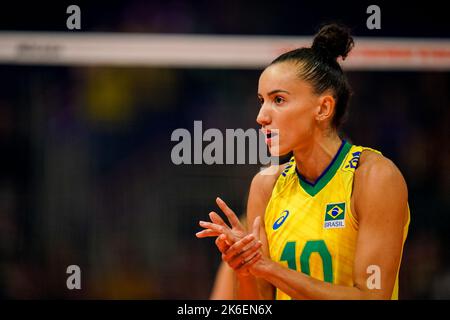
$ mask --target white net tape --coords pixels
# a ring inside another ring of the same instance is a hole
[[[256,36],[192,35],[168,35],[116,33],[79,33],[63,32],[55,33],[33,32],[0,32],[0,64],[59,65],[137,66],[154,66],[200,68],[226,68],[247,69],[262,68],[281,53],[297,47],[310,46],[312,37]],[[427,70],[446,71],[450,70],[450,39],[364,38],[355,38],[355,47],[342,65],[346,70]]]

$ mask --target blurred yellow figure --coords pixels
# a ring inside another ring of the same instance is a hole
[[[212,290],[210,296],[209,300],[233,300],[237,298],[236,295],[235,284],[236,286],[236,276],[234,270],[227,265],[228,264],[222,261],[218,267]],[[243,226],[246,226],[247,224],[246,214],[244,213],[239,219]]]
[[[235,299],[235,281],[236,281],[235,277],[234,270],[225,263],[221,262],[218,269],[210,297],[210,300],[231,300]]]

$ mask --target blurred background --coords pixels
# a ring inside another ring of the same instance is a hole
[[[170,156],[173,145],[171,134],[177,128],[185,128],[192,132],[194,119],[203,121],[203,128],[259,128],[255,120],[259,108],[256,97],[258,77],[263,68],[109,65],[17,63],[0,59],[0,298],[16,299],[80,298],[89,299],[208,299],[220,259],[212,239],[200,240],[195,238],[198,220],[207,218],[209,211],[217,209],[214,200],[219,195],[239,214],[244,214],[249,185],[261,165],[173,165]],[[349,69],[347,74],[354,91],[349,118],[341,134],[354,143],[378,149],[397,164],[407,181],[412,220],[400,272],[400,299],[450,299],[450,150],[448,146],[450,121],[450,67],[430,69]],[[125,2],[71,2],[0,5],[0,30],[6,32],[65,32],[69,34],[96,32],[159,34],[282,36],[311,37],[325,21],[339,21],[349,25],[357,37],[421,39],[449,44],[450,29],[443,5],[427,1],[420,6],[409,3],[378,3],[381,9],[381,30],[368,30],[366,26],[368,1],[353,4],[289,1],[268,3],[256,2],[167,0],[163,1],[130,0]],[[66,9],[72,3],[81,7],[81,31],[68,31],[66,27]],[[66,268],[73,264],[79,265],[82,272],[82,290],[68,290]]]

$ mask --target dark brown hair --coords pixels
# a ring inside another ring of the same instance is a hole
[[[351,93],[351,89],[345,76],[337,60],[340,55],[344,60],[354,45],[353,38],[351,37],[349,28],[345,26],[334,23],[323,26],[315,36],[311,48],[299,48],[280,55],[270,65],[287,61],[295,62],[298,67],[298,76],[311,84],[316,94],[321,94],[327,90],[331,90],[336,101],[335,113],[331,123],[337,130],[345,119],[346,114]]]

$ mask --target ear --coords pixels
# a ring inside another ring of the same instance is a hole
[[[325,121],[332,118],[334,111],[336,102],[333,96],[331,95],[324,95],[320,97],[319,98],[319,105],[317,109],[316,120],[319,121]]]

